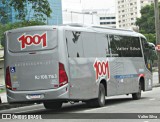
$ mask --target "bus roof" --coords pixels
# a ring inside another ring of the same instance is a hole
[[[81,31],[95,32],[99,33],[103,33],[112,34],[121,35],[132,36],[141,37],[145,38],[145,36],[141,34],[130,29],[116,28],[109,27],[99,26],[88,26],[80,24],[67,24],[63,25],[60,26],[62,26],[66,29],[68,30]]]
[[[16,29],[10,30],[7,32],[20,32],[24,30],[24,31],[39,30],[46,30],[50,29],[48,30],[59,28],[61,28],[65,30],[80,31],[93,32],[102,33],[113,34],[117,35],[132,36],[141,37],[146,38],[141,34],[132,30],[119,28],[106,27],[98,26],[90,26],[79,24],[64,24],[62,25],[48,25],[34,26],[24,27]]]

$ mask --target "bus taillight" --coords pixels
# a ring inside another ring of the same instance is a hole
[[[6,78],[5,83],[6,81],[6,86],[8,89],[12,89],[11,78],[10,76],[9,65],[6,69]]]
[[[65,70],[64,65],[61,63],[59,63],[59,87],[60,87],[68,83],[68,77]]]

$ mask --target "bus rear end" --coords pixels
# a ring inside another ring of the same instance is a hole
[[[68,88],[67,90],[68,82],[68,78],[63,63],[59,62],[58,47],[58,30],[57,28],[41,26],[42,27],[29,27],[12,30],[5,33],[5,79],[7,91],[7,98],[9,103],[14,103],[21,102],[19,103],[28,102],[45,102],[49,101],[60,100],[68,97]]]

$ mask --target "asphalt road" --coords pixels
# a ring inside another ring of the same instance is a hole
[[[98,120],[101,118],[107,118],[107,116],[111,116],[111,118],[114,118],[118,120],[118,122],[129,122],[125,119],[131,119],[131,121],[130,122],[134,121],[139,122],[151,122],[160,121],[160,87],[156,87],[158,88],[154,88],[152,91],[144,92],[142,95],[142,99],[138,100],[132,100],[132,99],[131,95],[127,96],[125,95],[113,97],[110,97],[106,98],[106,103],[105,107],[99,108],[92,108],[88,107],[85,103],[77,103],[73,105],[69,104],[64,104],[61,110],[58,111],[48,110],[45,109],[42,104],[41,104],[30,106],[20,108],[16,108],[7,110],[0,111],[0,113],[11,113],[28,114],[26,113],[45,115],[45,116],[53,119],[55,118],[59,120],[60,118],[69,119],[73,118],[77,120],[75,121],[80,121],[77,119],[91,119],[94,121],[95,118],[98,118]],[[141,115],[141,118],[145,112],[147,116],[149,112],[150,113],[153,114],[152,119],[147,119],[145,118],[136,120],[130,118],[140,117]],[[112,122],[117,121],[112,119],[110,121]],[[158,115],[158,119],[156,119],[156,115]],[[153,113],[159,113],[155,115]],[[127,114],[131,112],[132,114]],[[133,113],[137,113],[135,114],[134,115]],[[120,118],[120,120],[117,119]],[[121,114],[116,114],[119,113]],[[74,121],[73,119],[71,120]]]

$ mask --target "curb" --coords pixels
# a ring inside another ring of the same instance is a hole
[[[153,85],[153,87],[160,87],[160,83]]]
[[[11,104],[7,103],[3,103],[1,104],[0,105],[0,110],[5,110],[13,108],[17,108],[26,106],[35,105],[33,104]]]

